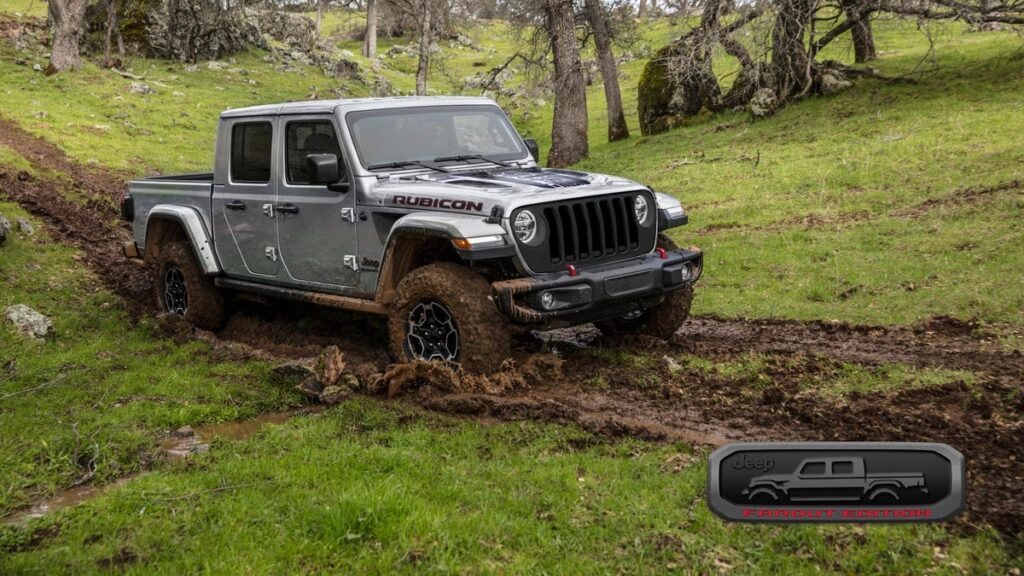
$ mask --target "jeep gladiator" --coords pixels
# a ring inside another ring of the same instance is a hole
[[[410,97],[301,102],[227,110],[220,115],[213,172],[133,180],[122,203],[123,214],[133,225],[133,238],[124,252],[153,266],[156,305],[205,329],[217,329],[224,320],[224,297],[239,292],[386,315],[393,358],[453,361],[472,371],[493,371],[509,355],[511,335],[518,331],[593,322],[605,332],[641,332],[668,339],[689,315],[693,285],[702,274],[702,252],[697,248],[680,249],[662,232],[687,223],[687,215],[677,199],[621,177],[537,167],[537,142],[521,137],[498,105],[485,97]]]
[[[833,501],[840,500],[863,501],[879,501],[885,499],[898,501],[902,490],[916,488],[926,491],[923,473],[912,472],[902,473],[867,473],[863,457],[845,457],[841,458],[809,458],[800,462],[793,474],[767,474],[752,478],[743,493],[748,499],[775,502],[784,496],[793,501]]]

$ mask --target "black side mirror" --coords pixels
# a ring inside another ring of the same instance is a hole
[[[530,154],[535,162],[539,162],[539,147],[538,143],[535,139],[531,138],[525,138],[524,142]]]
[[[334,154],[312,154],[307,156],[307,175],[311,184],[321,184],[328,185],[336,183],[340,180],[340,171],[338,157]]]

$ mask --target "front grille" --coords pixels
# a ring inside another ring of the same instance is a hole
[[[586,266],[619,260],[646,253],[653,249],[656,232],[656,207],[653,196],[645,190],[611,195],[536,205],[517,210],[512,215],[512,219],[525,208],[531,210],[538,219],[540,244],[535,246],[520,243],[520,248],[528,266],[535,272],[548,272],[566,269],[567,264]],[[642,194],[648,201],[648,215],[645,226],[637,221],[634,205],[636,196]]]

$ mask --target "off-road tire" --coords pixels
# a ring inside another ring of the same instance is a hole
[[[165,276],[171,267],[176,267],[181,273],[187,293],[187,308],[182,316],[192,325],[207,330],[217,330],[224,324],[225,310],[223,294],[214,284],[212,279],[204,274],[197,262],[190,244],[184,240],[174,240],[162,246],[156,261],[154,281],[155,302],[160,312],[171,312],[165,302]]]
[[[510,354],[511,330],[507,320],[498,310],[492,297],[490,283],[467,267],[455,263],[439,262],[413,270],[398,285],[395,299],[389,310],[389,336],[392,357],[397,361],[408,361],[414,358],[407,348],[406,341],[410,315],[418,304],[437,301],[452,314],[459,339],[458,362],[466,372],[487,373],[496,371]]]
[[[669,340],[688,318],[693,298],[693,286],[689,285],[668,293],[662,302],[644,311],[637,318],[616,318],[598,321],[594,323],[604,336],[613,339],[629,334],[643,334],[665,340]],[[669,238],[663,234],[658,235],[657,247],[667,250],[675,250],[679,247]]]

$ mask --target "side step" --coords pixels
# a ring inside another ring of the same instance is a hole
[[[319,292],[315,292],[262,284],[222,277],[216,277],[214,281],[216,287],[265,296],[315,304],[335,308],[375,314],[385,315],[389,312],[386,306],[373,300],[364,299]]]

